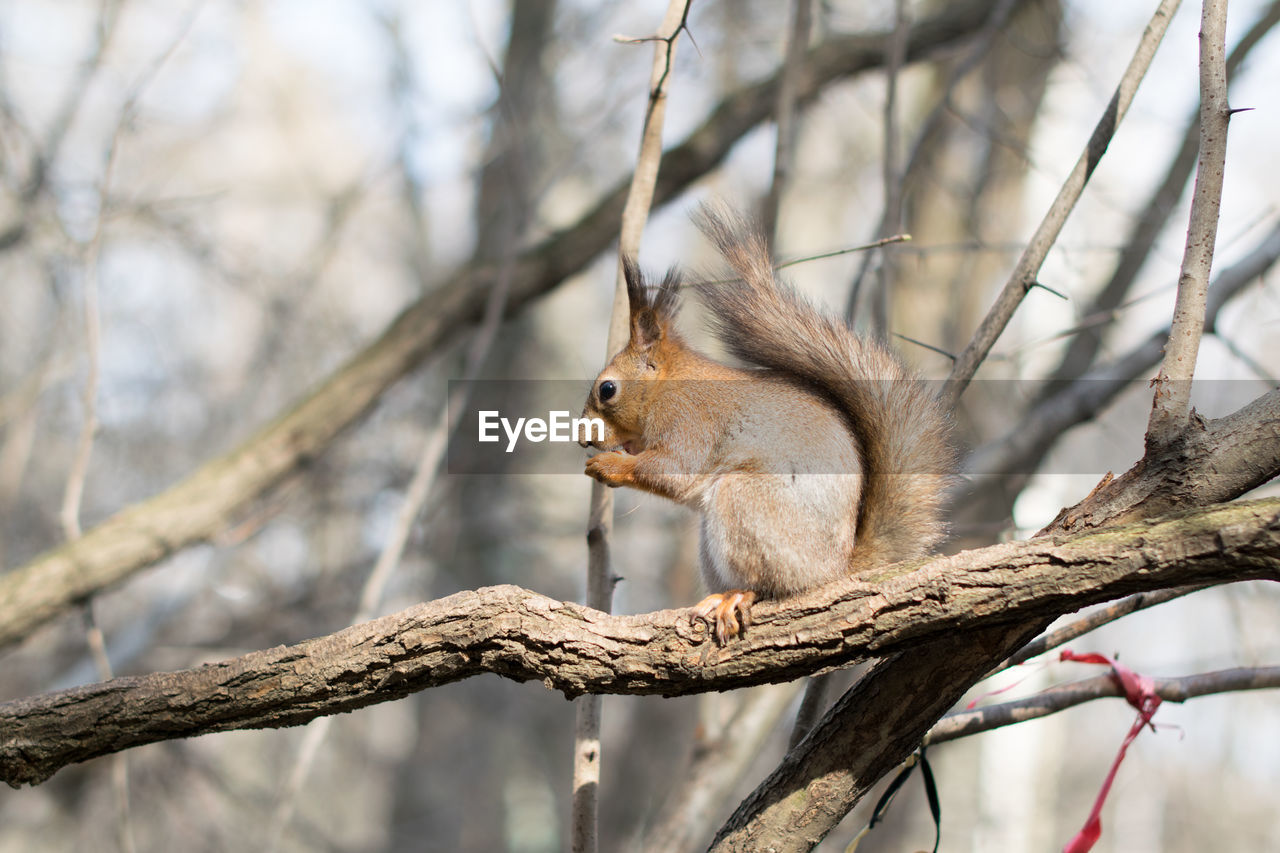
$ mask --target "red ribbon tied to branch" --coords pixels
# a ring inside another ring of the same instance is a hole
[[[1113,678],[1123,691],[1126,701],[1137,710],[1138,716],[1122,743],[1099,792],[1085,825],[1064,847],[1064,853],[1087,853],[1101,836],[1101,825],[1100,814],[1119,767],[1125,757],[1128,747],[1145,726],[1149,725],[1162,700],[1155,692],[1154,680],[1136,673],[1113,659],[1096,653],[1080,654],[1065,650],[1060,653],[1060,660],[1105,665],[1111,668]]]

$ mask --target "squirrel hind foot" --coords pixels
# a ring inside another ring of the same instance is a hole
[[[748,590],[729,590],[724,592],[711,594],[694,606],[694,614],[705,621],[722,647],[745,631],[751,622],[750,610],[756,599],[756,593]]]

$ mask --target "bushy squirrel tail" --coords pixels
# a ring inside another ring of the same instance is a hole
[[[792,375],[816,387],[844,412],[860,445],[864,469],[864,480],[851,573],[858,573],[889,563],[923,556],[943,538],[942,500],[955,463],[949,440],[949,416],[931,392],[884,344],[854,334],[843,323],[822,313],[775,276],[765,238],[741,218],[725,210],[703,206],[695,217],[699,227],[713,242],[742,281],[702,284],[694,288],[711,312],[718,336],[736,356],[753,364]]]

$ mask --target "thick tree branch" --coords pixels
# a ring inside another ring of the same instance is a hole
[[[1082,531],[1133,518],[1153,516],[1225,500],[1248,491],[1276,477],[1280,467],[1280,388],[1264,395],[1233,414],[1209,422],[1194,414],[1183,442],[1139,462],[1118,478],[1104,480],[1083,502],[1061,511],[1049,528],[1058,531]],[[1212,460],[1212,476],[1206,476],[1206,460]]]
[[[721,830],[712,850],[809,850],[826,835],[881,777],[916,749],[927,731],[971,686],[1051,624],[1051,618],[1033,617],[1017,625],[995,625],[941,636],[925,646],[909,649],[879,662],[831,709],[814,730],[739,807]],[[1268,419],[1258,411],[1275,395],[1266,395],[1233,415],[1214,422],[1220,442],[1184,446],[1187,456],[1141,464],[1128,474],[1131,489],[1108,500],[1100,486],[1068,515],[1061,515],[1039,535],[1059,534],[1081,517],[1096,527],[1132,512],[1151,512],[1159,498],[1151,499],[1160,487],[1208,501],[1227,500],[1242,494],[1259,474],[1236,462],[1235,438],[1270,428],[1273,437],[1252,442],[1271,457],[1280,456],[1280,444],[1274,437],[1275,424],[1260,428],[1256,421]],[[1279,458],[1263,479],[1280,473]]]
[[[572,697],[587,692],[678,695],[788,680],[872,656],[923,655],[933,644],[951,642],[958,632],[1000,630],[1021,634],[1062,613],[1136,592],[1197,583],[1280,578],[1280,498],[1218,507],[1102,532],[1005,544],[886,571],[879,577],[849,579],[783,603],[758,605],[751,630],[743,640],[720,649],[685,609],[638,616],[613,616],[508,585],[461,593],[298,645],[267,650],[194,670],[118,680],[0,704],[0,777],[12,785],[39,782],[64,765],[154,741],[223,730],[294,725],[489,671],[518,680],[537,680]],[[935,717],[923,722],[917,741]]]
[[[211,461],[168,490],[117,513],[76,540],[0,577],[0,648],[15,643],[74,604],[185,547],[208,539],[227,524],[229,516],[322,452],[335,437],[367,413],[386,389],[480,318],[497,269],[476,264],[459,271],[452,278],[405,309],[377,339],[286,412],[230,453]],[[630,178],[626,179],[575,224],[522,253],[514,264],[507,311],[513,314],[578,271],[615,239]],[[657,205],[667,202],[716,165],[745,133],[770,116],[779,83],[777,75],[728,95],[698,129],[665,155],[653,198]],[[807,102],[834,81],[881,66],[886,35],[834,37],[808,51],[808,72],[799,80],[797,98]],[[947,5],[942,13],[913,27],[907,49],[907,61],[916,61],[960,42],[982,27],[992,3],[971,0]]]

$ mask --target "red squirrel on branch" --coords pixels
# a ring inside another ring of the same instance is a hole
[[[755,368],[732,367],[716,362],[687,345],[675,329],[681,277],[673,271],[655,288],[648,287],[633,258],[622,259],[630,307],[630,339],[595,379],[582,415],[603,420],[605,436],[590,443],[602,451],[587,459],[585,473],[608,486],[631,486],[694,508],[701,516],[701,570],[711,595],[694,607],[723,644],[749,625],[751,606],[756,599],[788,597],[847,575],[923,555],[944,536],[940,500],[953,463],[947,414],[926,387],[883,344],[854,334],[844,324],[821,313],[775,276],[765,239],[731,213],[704,207],[695,218],[738,276],[737,281],[702,283],[694,289],[710,311],[717,334],[731,352]]]

